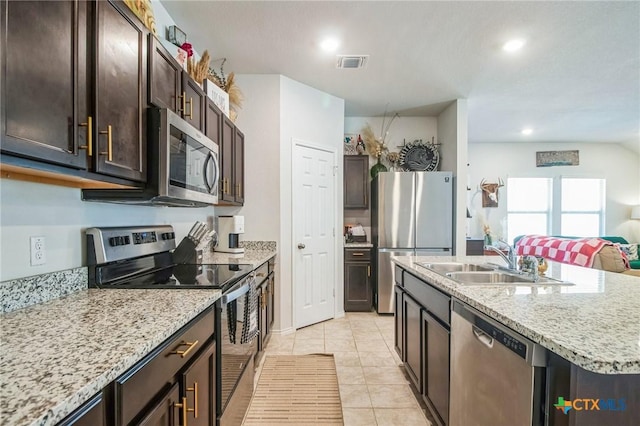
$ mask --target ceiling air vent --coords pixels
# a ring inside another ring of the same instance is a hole
[[[337,68],[342,69],[354,69],[361,68],[365,67],[369,57],[369,55],[338,55]]]

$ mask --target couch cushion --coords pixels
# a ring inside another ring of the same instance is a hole
[[[640,260],[629,261],[630,267],[631,269],[635,269],[640,270]]]
[[[599,264],[595,261],[593,267],[599,269],[612,272],[624,272],[627,268],[620,252],[618,248],[614,246],[605,246],[599,251],[598,256]]]

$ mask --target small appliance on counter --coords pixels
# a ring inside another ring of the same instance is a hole
[[[232,216],[220,216],[216,217],[216,227],[218,235],[218,244],[215,248],[215,251],[220,252],[237,254],[241,254],[245,252],[244,248],[239,246],[239,235],[244,233],[244,216],[234,215]]]

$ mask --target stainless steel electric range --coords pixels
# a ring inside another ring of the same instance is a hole
[[[258,306],[249,300],[249,296],[257,297],[257,293],[250,292],[253,266],[244,264],[222,264],[174,263],[174,253],[176,246],[174,229],[168,225],[159,226],[90,228],[86,230],[87,263],[89,270],[89,287],[109,289],[220,289],[223,296],[215,303],[215,335],[217,351],[216,356],[216,402],[217,424],[224,425],[240,424],[242,417],[248,406],[253,389],[254,357],[257,352],[257,338],[248,340],[242,335],[244,322],[247,316],[245,306]]]

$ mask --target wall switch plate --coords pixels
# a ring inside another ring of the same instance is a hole
[[[45,237],[41,236],[36,236],[34,237],[30,237],[30,252],[31,266],[44,265],[46,262],[45,241]]]

